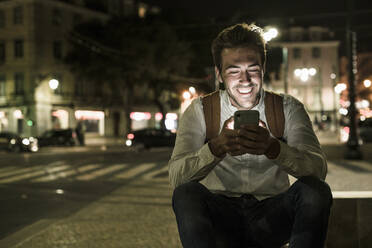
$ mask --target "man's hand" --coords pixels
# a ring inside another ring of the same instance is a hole
[[[237,130],[233,130],[228,127],[232,125],[233,117],[232,117],[225,121],[223,128],[220,134],[209,142],[209,146],[213,154],[218,157],[223,158],[227,153],[233,156],[241,155],[246,153],[260,155],[264,154],[270,159],[274,159],[279,155],[280,149],[280,145],[277,139],[271,137],[264,123],[261,120],[259,126],[253,125],[245,125]]]

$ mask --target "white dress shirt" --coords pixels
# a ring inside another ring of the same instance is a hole
[[[270,160],[264,155],[258,155],[246,154],[238,156],[232,156],[227,154],[222,160],[212,154],[207,143],[205,143],[206,133],[206,128],[201,97],[195,99],[180,118],[175,146],[169,164],[169,172],[170,182],[173,187],[195,180],[207,187],[211,192],[224,194],[230,196],[239,196],[245,193],[254,195],[258,199],[263,199],[285,191],[290,187],[288,174],[298,178],[303,176],[312,175],[324,180],[327,172],[327,163],[317,138],[313,130],[311,122],[303,104],[293,97],[284,94],[283,105],[285,120],[284,138],[288,143],[280,142],[280,152],[277,158]],[[220,132],[225,121],[233,115],[237,108],[232,105],[225,90],[220,90],[220,97],[221,111]],[[260,120],[268,126],[266,121],[264,99],[265,92],[262,88],[260,102],[252,109],[260,111]]]

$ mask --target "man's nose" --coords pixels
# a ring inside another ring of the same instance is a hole
[[[241,76],[241,80],[239,81],[243,82],[247,81],[251,81],[251,78],[248,72],[248,70],[247,72],[246,70],[242,72]]]

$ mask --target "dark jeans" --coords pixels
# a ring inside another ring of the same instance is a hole
[[[214,194],[201,184],[197,182],[191,182],[178,186],[173,192],[173,207],[176,217],[181,241],[184,248],[211,248],[222,247],[235,248],[260,247],[277,248],[289,242],[291,248],[323,248],[325,242],[332,199],[331,190],[326,183],[314,177],[308,176],[299,179],[284,193],[259,201],[251,195],[245,194],[240,197],[228,197],[218,194]]]

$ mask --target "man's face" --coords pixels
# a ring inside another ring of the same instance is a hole
[[[260,91],[262,87],[263,77],[263,72],[264,70],[260,56],[257,50],[251,47],[241,47],[237,48],[226,48],[221,51],[221,72],[216,69],[219,81],[224,83],[232,105],[241,110],[244,109],[250,109],[258,104],[260,97]]]

